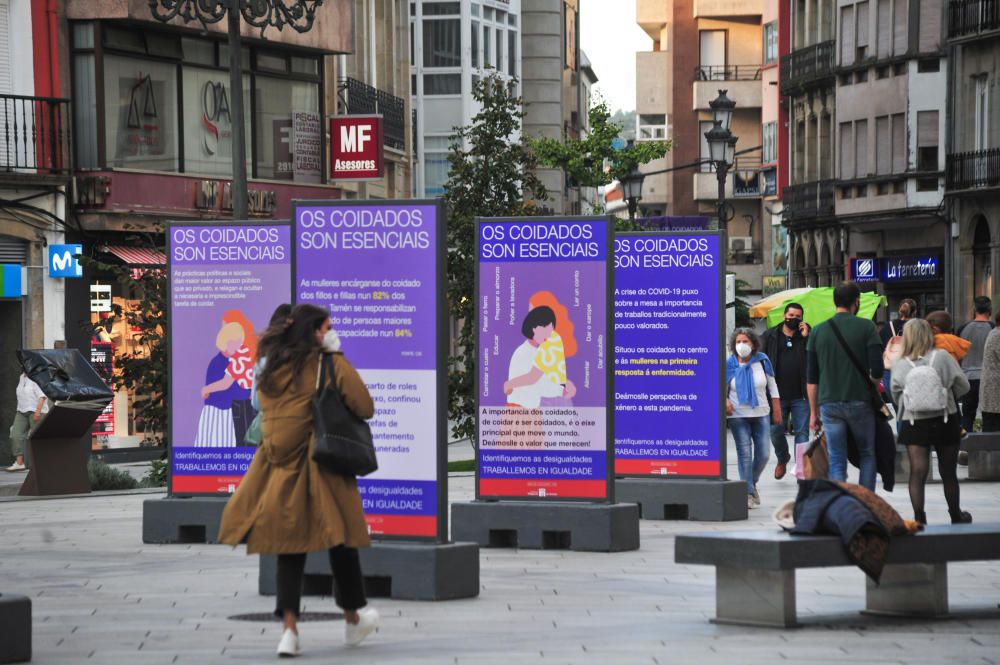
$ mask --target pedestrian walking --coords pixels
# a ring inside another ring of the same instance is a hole
[[[814,328],[808,339],[807,354],[807,388],[810,405],[812,430],[825,430],[828,449],[830,480],[846,481],[848,436],[852,436],[859,452],[860,484],[874,491],[876,478],[875,435],[876,401],[882,406],[875,387],[883,376],[882,342],[872,321],[856,317],[860,307],[860,290],[854,282],[845,282],[834,290],[835,315]]]
[[[764,332],[761,338],[763,352],[772,363],[780,399],[781,423],[771,425],[771,443],[775,453],[777,462],[774,473],[776,480],[786,476],[787,465],[791,458],[786,437],[786,427],[790,421],[795,445],[808,442],[809,410],[806,383],[806,349],[810,326],[804,322],[804,308],[798,303],[792,302],[785,305],[783,322]]]
[[[778,426],[782,425],[780,398],[773,367],[767,356],[759,351],[760,345],[758,336],[750,328],[736,328],[730,339],[730,355],[726,365],[727,405],[727,423],[735,441],[740,479],[746,483],[748,496],[747,503],[749,510],[761,504],[757,484],[769,458],[770,450],[770,431],[769,422]]]
[[[961,431],[961,427],[957,404],[960,398],[968,392],[970,383],[962,369],[950,354],[934,347],[934,336],[929,322],[922,320],[912,320],[904,326],[904,355],[894,366],[892,392],[898,407],[898,417],[902,423],[898,442],[906,446],[910,463],[909,492],[915,520],[923,524],[927,523],[925,508],[925,485],[930,462],[930,448],[934,448],[938,458],[938,466],[952,523],[967,523],[972,521],[971,515],[960,508],[960,493],[957,475],[957,464]]]
[[[979,404],[980,385],[984,353],[986,340],[993,328],[991,298],[984,296],[979,296],[974,299],[974,318],[959,329],[958,334],[962,339],[970,342],[969,352],[961,362],[962,368],[971,387],[962,400],[962,429],[966,432],[973,431]]]
[[[374,413],[374,403],[363,381],[344,356],[326,310],[312,305],[297,305],[286,319],[270,326],[259,342],[258,355],[266,361],[257,380],[257,394],[263,416],[261,424],[262,440],[245,477],[225,508],[218,540],[234,546],[246,540],[248,554],[264,553],[277,555],[276,614],[283,619],[284,629],[277,651],[279,656],[296,656],[301,653],[297,627],[305,561],[307,552],[328,551],[334,579],[336,603],[345,611],[345,642],[356,646],[379,625],[378,611],[368,608],[357,547],[369,546],[370,540],[356,479],[323,471],[311,458],[314,433],[310,403],[317,388],[322,354],[332,353],[336,385],[349,409],[361,418],[370,419]]]
[[[933,331],[935,348],[947,351],[957,362],[961,363],[968,353],[971,346],[970,342],[958,336],[953,333],[953,319],[947,311],[940,310],[929,313],[925,318]]]
[[[10,437],[14,459],[13,464],[5,468],[9,472],[18,472],[27,470],[25,462],[25,452],[29,436],[49,409],[48,401],[38,384],[21,372],[16,390],[16,409],[13,423],[10,430]]]
[[[982,414],[982,432],[1000,432],[1000,327],[995,327],[987,337],[984,347],[980,386],[979,403]],[[998,312],[995,323],[1000,324],[1000,312]]]
[[[883,358],[884,364],[883,385],[886,394],[891,395],[891,368],[893,361],[901,355],[902,343],[902,331],[906,321],[917,317],[917,304],[915,300],[909,298],[905,298],[900,301],[898,308],[898,319],[890,320],[879,332],[883,347]]]

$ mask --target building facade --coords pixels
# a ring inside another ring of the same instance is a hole
[[[770,249],[772,232],[770,214],[763,204],[762,145],[762,119],[765,42],[762,27],[764,0],[636,0],[637,22],[653,40],[653,52],[637,54],[637,140],[671,139],[674,147],[665,158],[645,165],[642,170],[647,174],[640,206],[644,214],[705,215],[717,222],[718,179],[712,167],[704,134],[711,128],[713,115],[709,105],[723,89],[736,106],[730,130],[738,139],[736,160],[724,183],[730,218],[723,223],[729,237],[728,269],[748,283],[750,293],[761,293],[764,275],[772,272]]]
[[[521,0],[463,0],[452,2],[417,0],[410,3],[410,62],[412,105],[416,110],[415,131],[418,143],[418,162],[414,169],[413,189],[417,196],[428,197],[443,196],[449,170],[448,157],[450,140],[455,128],[468,125],[479,109],[472,95],[474,84],[489,73],[495,72],[507,80],[521,76]]]
[[[949,62],[947,158],[946,200],[953,241],[952,301],[957,312],[970,312],[973,298],[982,295],[996,297],[994,277],[1000,269],[1000,3],[984,0],[954,0],[948,4],[948,42]]]

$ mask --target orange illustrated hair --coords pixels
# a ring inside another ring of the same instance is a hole
[[[224,324],[232,323],[236,323],[240,325],[244,332],[244,344],[248,349],[251,357],[256,359],[257,344],[258,340],[253,325],[240,310],[229,310],[224,313],[222,319]]]
[[[533,309],[540,306],[549,306],[556,315],[556,323],[555,330],[563,341],[565,357],[569,358],[575,355],[579,349],[574,335],[575,327],[569,317],[567,308],[559,302],[557,298],[550,291],[540,291],[533,294],[529,300],[529,307]]]

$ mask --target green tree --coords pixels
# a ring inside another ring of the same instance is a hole
[[[135,305],[125,308],[116,304],[112,305],[111,316],[103,323],[109,328],[119,321],[124,321],[134,343],[131,351],[123,349],[115,357],[115,390],[128,390],[133,396],[133,411],[136,418],[143,421],[147,439],[151,439],[157,446],[166,443],[168,367],[165,341],[167,309],[167,277],[163,269],[145,269],[135,272],[127,266],[106,263],[93,258],[83,257],[81,261],[85,268],[111,274],[122,286]],[[151,234],[130,238],[130,244],[165,251]]]
[[[534,155],[518,138],[524,116],[522,100],[514,95],[516,81],[506,82],[495,73],[484,78],[474,86],[473,97],[481,108],[468,125],[457,129],[451,140],[449,156],[450,172],[445,188],[445,198],[450,210],[447,229],[448,253],[447,295],[451,315],[461,323],[457,342],[458,354],[451,359],[449,377],[449,416],[454,423],[452,432],[456,437],[475,439],[475,381],[474,350],[477,343],[474,304],[476,252],[476,235],[474,217],[497,217],[531,215],[538,213],[535,201],[546,198],[546,190],[533,171],[538,165]]]

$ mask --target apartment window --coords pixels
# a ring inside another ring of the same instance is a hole
[[[887,65],[885,66],[881,66],[876,68],[876,78],[879,80],[885,79],[890,77],[892,73],[891,67]]]
[[[906,140],[906,115],[902,113],[892,115],[891,119],[892,145],[892,172],[898,174],[904,173],[906,170],[908,154]]]
[[[869,34],[869,2],[861,2],[856,5],[856,47],[857,61],[862,61],[868,58]]]
[[[179,171],[178,136],[177,68],[175,64],[136,60],[132,57],[111,56],[104,56],[104,83],[106,150],[107,166],[162,171]]]
[[[777,122],[769,122],[762,125],[762,162],[765,164],[771,164],[777,162]]]
[[[868,69],[864,68],[859,70],[855,72],[854,79],[855,77],[855,83],[862,83],[868,81]]]
[[[508,73],[511,77],[516,76],[517,48],[517,34],[515,30],[509,30],[507,34],[508,38]]]
[[[726,52],[726,30],[702,30],[699,35],[700,45],[700,64],[702,71],[709,73],[708,78],[721,80],[725,78]]]
[[[460,19],[435,19],[423,21],[423,63],[425,68],[440,67],[461,67],[461,24]],[[425,11],[428,5],[424,4]]]
[[[495,44],[496,50],[496,56],[495,67],[499,70],[503,70],[503,57],[504,45],[503,30],[498,28],[496,31],[496,40]]]
[[[641,141],[648,140],[663,140],[667,138],[666,118],[665,114],[644,114],[638,116],[637,140]]]
[[[848,180],[852,179],[855,174],[854,143],[852,123],[848,122],[844,122],[839,124],[840,151],[840,175],[841,179]]]
[[[894,76],[904,76],[907,72],[907,62],[900,62],[893,65],[893,72]]]
[[[876,162],[876,175],[886,175],[890,173],[892,168],[892,153],[890,117],[888,115],[875,118]]]
[[[700,143],[700,157],[702,161],[699,168],[703,172],[711,172],[713,169],[710,162],[711,156],[709,146],[704,134],[713,128],[713,122],[705,122],[703,121],[699,123],[700,127],[699,131]]]
[[[882,59],[890,57],[892,53],[892,7],[891,0],[877,0],[876,33],[877,41],[876,50],[878,59]]]
[[[908,11],[908,3],[901,0],[894,0],[893,15],[893,55],[905,55],[908,49],[907,36]]]
[[[989,79],[987,73],[973,77],[975,110],[974,117],[974,150],[979,151],[985,150],[990,146],[989,139]]]
[[[778,56],[778,33],[777,22],[771,22],[764,25],[764,39],[763,64],[769,64],[777,62]]]
[[[320,182],[322,166],[322,117],[319,113],[319,85],[315,83],[291,80],[287,78],[256,76],[255,80],[256,92],[256,169],[257,177],[273,179],[294,179],[299,181]],[[291,152],[296,132],[307,131],[314,140],[307,143],[315,146],[315,150],[305,162]],[[306,170],[299,166],[300,160]]]
[[[855,59],[855,31],[854,10],[854,6],[846,6],[841,8],[840,21],[841,45],[841,56],[840,61],[842,65],[849,65],[853,63]]]
[[[867,120],[860,120],[855,122],[855,148],[856,170],[856,176],[860,178],[870,175],[868,157],[868,135]]]
[[[422,2],[423,16],[446,15],[460,15],[460,2]]]
[[[917,111],[917,170],[922,171],[936,171],[940,168],[938,162],[939,130],[938,111]]]
[[[925,58],[917,61],[917,71],[920,73],[931,73],[940,71],[940,58]]]
[[[941,45],[942,21],[943,13],[938,2],[931,0],[919,0],[918,47],[920,53],[928,53],[938,51]],[[981,0],[980,6],[987,7],[993,3],[986,0]]]
[[[430,74],[424,75],[424,95],[457,95],[461,94],[461,74],[456,73],[454,74]]]
[[[480,25],[478,21],[471,21],[471,63],[473,68],[478,68],[480,64],[479,42],[480,32]]]
[[[492,30],[488,27],[484,27],[483,34],[483,59],[484,67],[489,68],[493,67],[494,63],[492,59],[492,42],[491,44]]]

